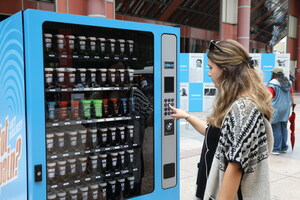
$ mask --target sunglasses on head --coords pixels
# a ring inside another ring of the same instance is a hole
[[[222,49],[217,46],[217,44],[218,40],[217,42],[213,40],[211,40],[209,46],[209,48],[207,49],[211,50],[215,50],[216,49],[224,53],[225,53]]]

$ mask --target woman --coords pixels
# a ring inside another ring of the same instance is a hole
[[[272,77],[268,85],[268,89],[271,93],[273,98],[272,103],[274,110],[273,116],[271,122],[273,132],[274,140],[274,144],[272,154],[276,155],[287,152],[288,148],[287,142],[288,136],[287,124],[290,113],[290,108],[294,103],[293,94],[292,96],[293,90],[291,86],[291,83],[288,78],[284,76],[283,68],[279,67],[275,67],[272,71]]]
[[[184,118],[198,131],[205,136],[205,144],[203,145],[206,150],[202,155],[199,172],[204,171],[204,176],[200,174],[203,183],[199,186],[201,190],[205,189],[204,196],[202,191],[197,193],[198,198],[207,200],[212,199],[224,200],[233,199],[253,200],[262,199],[266,200],[270,199],[269,169],[268,162],[269,152],[272,146],[272,134],[270,124],[266,118],[270,120],[272,113],[271,100],[271,96],[267,89],[264,85],[258,70],[253,67],[253,63],[249,55],[245,50],[238,42],[231,40],[226,40],[218,42],[211,41],[208,53],[208,63],[210,70],[209,74],[219,92],[214,103],[212,114],[207,119],[208,125],[202,121],[182,110],[170,106],[173,111],[172,117],[176,120]],[[207,182],[203,181],[207,176]]]

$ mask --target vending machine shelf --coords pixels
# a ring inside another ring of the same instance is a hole
[[[59,55],[55,54],[46,54],[45,56],[45,60],[50,61],[62,59],[70,59],[86,61],[101,61],[105,60],[118,61],[138,61],[138,59],[137,57],[133,57],[113,55],[77,55],[63,54]]]
[[[91,175],[88,177],[83,178],[65,182],[57,183],[49,185],[48,184],[49,189],[63,188],[68,186],[70,185],[74,185],[76,188],[76,185],[80,185],[82,183],[91,183],[95,182],[104,181],[110,180],[119,176],[122,175],[123,178],[129,176],[133,174],[131,173],[138,171],[138,168],[132,168],[134,169],[129,169],[121,170],[104,174],[96,175]]]
[[[67,158],[77,156],[86,155],[84,154],[98,153],[102,153],[110,151],[121,150],[123,150],[135,148],[139,148],[141,146],[137,144],[129,144],[127,145],[122,145],[114,146],[104,147],[88,150],[82,151],[68,152],[55,154],[51,154],[47,156],[48,161],[49,160]]]
[[[64,89],[59,88],[49,89],[45,89],[46,92],[73,92],[90,91],[112,91],[125,90],[129,90],[130,87],[126,87],[128,86],[124,87],[104,87],[88,88],[62,88]]]
[[[46,123],[46,127],[55,127],[62,126],[75,125],[84,124],[99,123],[108,122],[119,121],[123,121],[136,119],[140,119],[140,116],[138,115],[136,116],[126,116],[116,117],[106,118],[96,119],[84,120],[68,121],[58,122],[50,123]]]

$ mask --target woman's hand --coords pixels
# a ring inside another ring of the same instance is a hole
[[[191,115],[185,111],[181,109],[178,109],[174,107],[169,104],[169,107],[172,109],[173,113],[171,116],[174,120],[184,119],[192,125],[197,131],[203,135],[205,135],[207,125],[204,121],[197,118]]]
[[[178,109],[174,107],[169,104],[169,107],[172,109],[173,113],[172,115],[171,113],[171,117],[175,120],[177,120],[185,118],[185,119],[189,117],[190,115],[185,111],[181,109]]]

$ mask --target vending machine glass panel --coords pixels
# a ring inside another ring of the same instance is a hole
[[[45,137],[47,157],[47,198],[69,196],[75,199],[118,199],[129,198],[150,193],[154,190],[154,122],[153,117],[154,75],[154,35],[150,32],[101,27],[53,22],[43,22],[43,44],[46,133]],[[174,86],[165,85],[165,92],[174,92]]]

